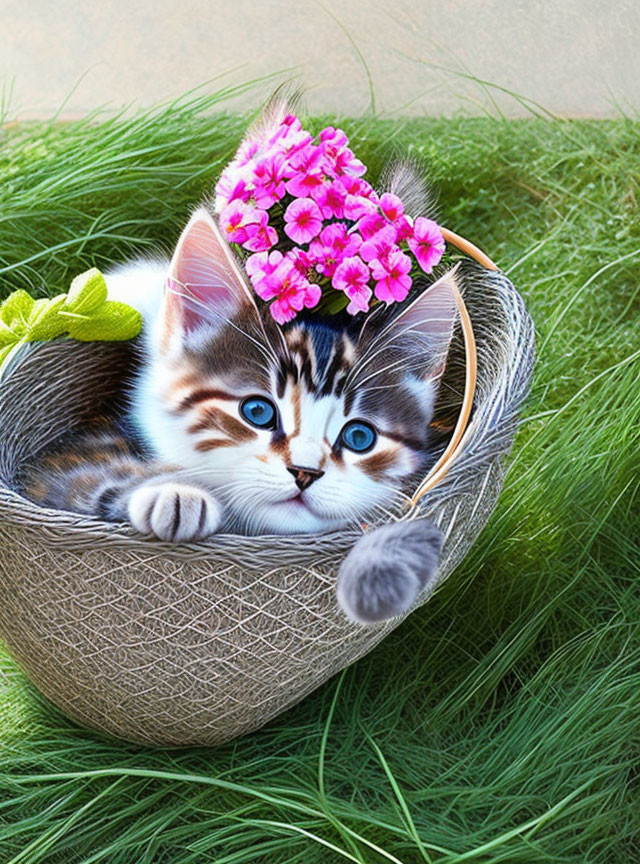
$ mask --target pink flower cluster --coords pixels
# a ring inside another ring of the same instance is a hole
[[[368,310],[373,296],[387,304],[405,300],[412,285],[411,271],[414,261],[428,274],[442,257],[445,245],[441,230],[432,220],[407,216],[399,196],[387,192],[379,196],[363,177],[367,167],[354,156],[344,131],[328,126],[315,138],[303,129],[297,117],[288,114],[275,128],[246,139],[216,185],[216,205],[220,227],[227,239],[252,253],[244,265],[257,295],[271,303],[270,311],[279,324],[293,319],[300,310],[317,306],[326,288],[344,292],[348,300],[347,311],[352,315]]]

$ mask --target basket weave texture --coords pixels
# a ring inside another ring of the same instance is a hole
[[[127,525],[114,525],[36,506],[17,493],[21,468],[45,446],[116,402],[131,349],[122,343],[81,343],[63,341],[25,346],[0,383],[0,635],[33,683],[70,717],[85,726],[132,741],[165,746],[216,745],[257,728],[319,686],[335,673],[371,650],[401,619],[366,627],[347,621],[337,605],[335,591],[337,568],[360,534],[354,531],[308,536],[276,537],[214,536],[206,542],[178,546],[143,538]],[[469,261],[462,264],[462,292],[473,323],[478,351],[478,378],[473,411],[462,451],[445,478],[422,498],[409,517],[434,519],[445,535],[438,580],[443,582],[465,555],[495,507],[504,476],[504,458],[512,444],[520,405],[527,392],[534,356],[532,323],[517,292],[506,277]],[[452,352],[451,381],[464,354],[458,343]]]

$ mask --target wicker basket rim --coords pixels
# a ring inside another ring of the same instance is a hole
[[[477,377],[477,357],[476,342],[471,318],[461,293],[455,288],[455,297],[460,317],[465,349],[465,389],[462,404],[452,436],[445,450],[418,486],[409,504],[409,508],[414,508],[425,494],[444,478],[464,447],[465,435],[468,425],[474,400]],[[442,226],[442,233],[446,242],[454,246],[475,260],[486,269],[498,270],[497,265],[481,250],[465,238]]]

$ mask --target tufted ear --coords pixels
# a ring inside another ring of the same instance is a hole
[[[239,312],[242,307],[255,309],[255,303],[242,271],[215,221],[206,209],[200,207],[192,216],[180,237],[169,268],[165,290],[164,327],[167,336],[172,337],[194,331],[204,324],[210,327],[222,326]]]
[[[457,267],[446,273],[406,308],[386,327],[381,336],[391,347],[398,348],[409,354],[408,371],[419,378],[437,382],[444,370],[458,312],[457,298],[459,294],[456,276]]]
[[[437,220],[437,202],[435,193],[425,178],[423,171],[415,160],[407,158],[391,162],[383,172],[380,182],[380,190],[396,194],[403,202],[406,213],[410,213],[413,217],[422,216]]]

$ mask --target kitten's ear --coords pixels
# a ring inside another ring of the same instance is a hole
[[[423,293],[395,318],[385,329],[381,335],[392,347],[401,349],[409,354],[408,371],[419,378],[438,381],[444,370],[456,320],[458,315],[458,292],[456,267],[446,273]]]
[[[402,200],[406,213],[413,217],[422,216],[437,220],[437,196],[425,177],[422,170],[417,162],[409,157],[389,164],[383,171],[379,185],[381,191],[394,193]]]
[[[261,139],[274,132],[288,114],[297,114],[302,107],[303,89],[295,86],[290,80],[279,85],[264,104],[260,113],[251,125],[245,136],[245,141],[255,138]]]
[[[170,264],[165,291],[164,324],[168,335],[189,333],[204,324],[210,327],[222,326],[239,312],[242,307],[256,309],[252,294],[239,265],[213,218],[206,209],[200,208],[193,215],[182,233]]]

